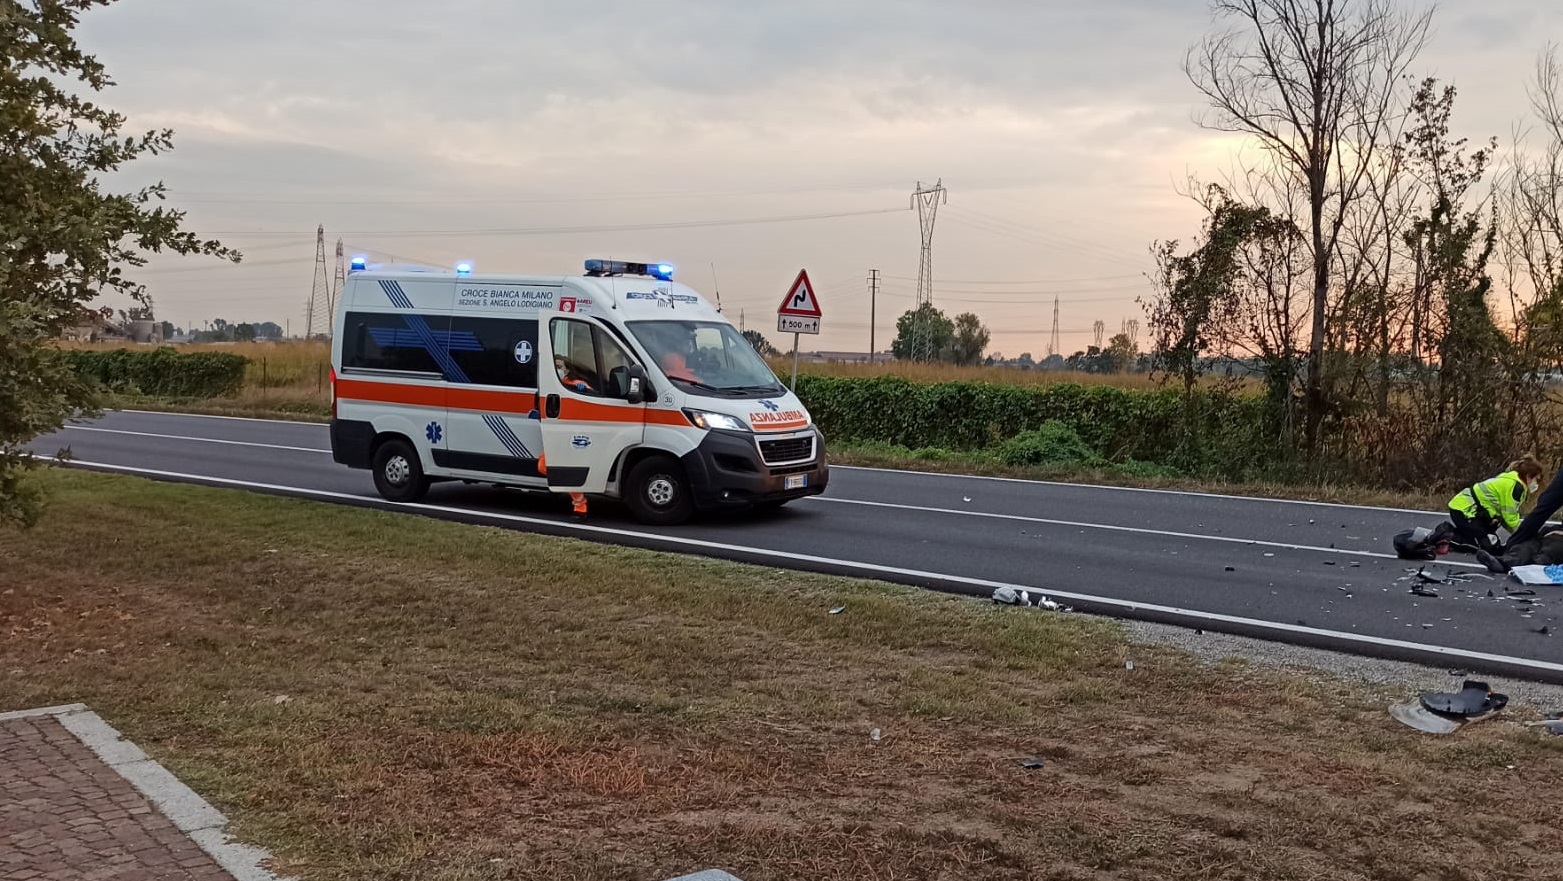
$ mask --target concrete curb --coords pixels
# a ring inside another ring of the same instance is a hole
[[[225,816],[159,764],[83,704],[71,704],[0,714],[0,721],[47,716],[52,716],[100,759],[141,793],[181,831],[185,833],[237,881],[294,881],[273,874],[261,865],[271,856],[264,850],[232,841],[224,830],[227,822]]]

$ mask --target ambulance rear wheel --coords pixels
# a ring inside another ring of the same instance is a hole
[[[682,467],[676,460],[666,456],[654,456],[641,461],[632,468],[627,476],[624,500],[636,519],[644,523],[656,525],[671,525],[684,522],[692,515],[694,508],[687,478]]]
[[[415,449],[404,440],[397,439],[384,442],[376,451],[372,464],[374,480],[377,491],[386,499],[395,502],[416,502],[425,495],[431,482],[423,473],[420,460]]]

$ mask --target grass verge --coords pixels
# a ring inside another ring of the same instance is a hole
[[[1535,796],[1563,775],[1563,742],[1494,721],[1443,740],[1416,735],[1389,720],[1380,698],[1351,687],[1227,663],[1214,670],[1170,651],[1131,646],[1110,622],[988,605],[884,584],[792,573],[255,495],[76,472],[45,472],[54,505],[35,532],[0,534],[0,708],[85,701],[229,814],[239,835],[275,851],[282,871],[306,879],[655,879],[718,866],[751,881],[794,879],[1398,878],[1563,877],[1563,837],[1549,800]],[[1025,771],[1019,760],[1038,754],[1048,766]]]

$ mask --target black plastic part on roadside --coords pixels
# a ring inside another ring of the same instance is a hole
[[[1466,679],[1460,692],[1424,692],[1420,698],[1422,705],[1429,710],[1451,716],[1466,717],[1479,715],[1503,709],[1508,704],[1508,695],[1494,692],[1486,682]]]
[[[330,442],[333,459],[336,463],[353,468],[366,469],[370,468],[372,463],[372,449],[375,433],[372,423],[365,421],[332,419],[329,426]]]
[[[695,505],[700,510],[732,509],[785,501],[823,493],[828,481],[824,436],[816,430],[815,455],[811,463],[787,467],[771,467],[762,460],[753,434],[743,432],[708,431],[699,446],[681,458],[692,492]],[[787,478],[803,474],[805,487],[789,490],[785,488]]]

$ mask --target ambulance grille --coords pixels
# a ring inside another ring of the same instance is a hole
[[[760,440],[759,447],[762,457],[767,465],[772,465],[812,460],[814,456],[814,437],[810,435],[801,437]]]

